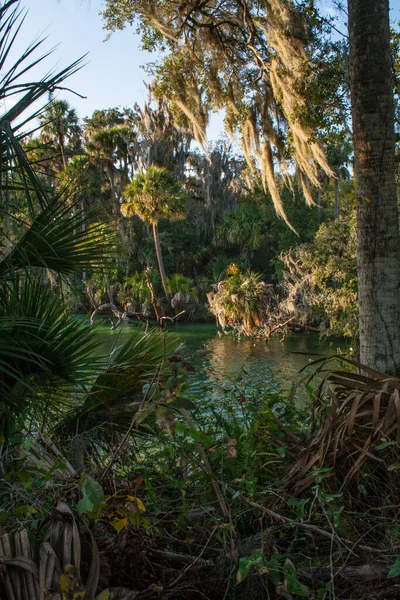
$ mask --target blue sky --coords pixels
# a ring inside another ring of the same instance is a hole
[[[89,52],[88,63],[81,71],[68,80],[68,86],[88,98],[84,100],[70,94],[63,94],[77,109],[81,117],[89,115],[96,109],[123,105],[131,106],[136,102],[142,104],[147,94],[143,84],[146,74],[139,66],[150,60],[154,60],[153,55],[139,50],[139,40],[131,28],[113,35],[109,41],[104,42],[105,37],[99,12],[103,4],[102,0],[22,0],[22,4],[28,11],[24,29],[25,44],[38,35],[49,37],[44,45],[48,48],[60,44],[46,63],[50,66],[65,66],[77,58]]]
[[[45,45],[45,49],[60,44],[46,63],[49,69],[53,66],[65,66],[89,51],[88,65],[68,80],[68,86],[88,98],[82,99],[68,93],[61,93],[77,110],[80,117],[90,116],[95,109],[108,108],[116,106],[132,106],[136,102],[142,105],[147,95],[142,81],[148,77],[140,66],[150,60],[154,60],[155,56],[140,50],[140,41],[131,28],[113,34],[109,40],[104,42],[105,37],[99,12],[104,4],[103,0],[22,0],[22,6],[29,10],[24,26],[22,40],[24,47],[36,36],[48,35]],[[216,116],[212,121],[209,134],[211,138],[217,137],[222,127],[221,116]],[[400,0],[390,0],[392,22],[400,20]],[[320,4],[327,7],[330,3],[321,0]]]

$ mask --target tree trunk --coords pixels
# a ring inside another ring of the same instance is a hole
[[[391,63],[388,0],[348,0],[350,57],[350,76],[355,164],[357,187],[358,267],[359,295],[360,358],[363,363],[391,374],[397,372],[400,359],[400,245],[395,170],[393,85]]]
[[[169,296],[167,284],[167,280],[162,256],[160,243],[157,224],[153,223],[153,232],[156,252],[162,284],[164,291],[166,297],[169,303]]]
[[[65,149],[65,141],[64,136],[61,132],[59,135],[59,144],[61,157],[62,163],[62,168],[65,170],[67,166],[66,156]]]

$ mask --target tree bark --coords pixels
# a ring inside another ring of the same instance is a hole
[[[65,149],[65,142],[64,135],[61,133],[59,133],[59,143],[61,158],[62,162],[62,166],[64,170],[66,169],[67,165]]]
[[[349,64],[353,127],[353,135],[357,189],[358,265],[359,296],[360,358],[362,363],[391,374],[398,372],[400,357],[400,246],[395,169],[393,88],[390,43],[388,0],[348,0],[350,59]]]
[[[155,245],[156,252],[159,268],[162,284],[164,291],[166,297],[169,303],[169,296],[167,284],[167,280],[165,271],[164,266],[159,236],[157,224],[153,222],[153,233]]]

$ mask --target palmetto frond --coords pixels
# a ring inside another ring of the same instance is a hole
[[[120,344],[118,339],[109,355],[103,357],[103,367],[88,389],[81,395],[76,406],[71,409],[57,425],[56,430],[58,435],[67,436],[92,430],[97,431],[100,443],[106,443],[110,436],[118,432],[125,431],[129,425],[133,415],[139,408],[143,399],[142,387],[154,377],[157,372],[162,379],[168,364],[167,360],[177,343],[176,339],[168,338],[168,334],[158,331],[150,331],[146,333],[139,326],[130,336],[126,342]]]
[[[37,206],[43,209],[48,203],[47,196],[30,165],[22,148],[21,141],[27,134],[28,127],[41,112],[42,108],[34,108],[36,102],[48,94],[58,89],[64,80],[81,68],[83,61],[82,57],[67,67],[56,73],[49,73],[39,80],[29,81],[29,76],[33,69],[51,54],[51,50],[42,55],[36,56],[36,51],[41,47],[43,40],[37,40],[30,44],[24,52],[12,63],[8,66],[8,61],[17,38],[20,34],[24,18],[21,14],[18,0],[11,0],[0,6],[0,103],[9,107],[0,117],[0,190],[9,193],[13,188],[13,182],[12,173],[18,171],[24,184],[27,202],[31,218],[33,218]],[[30,192],[34,193],[34,199]]]
[[[111,238],[102,224],[94,223],[94,214],[83,214],[70,203],[64,192],[52,198],[43,187],[32,168],[21,144],[28,125],[41,112],[34,105],[36,101],[57,89],[65,78],[81,67],[81,59],[59,72],[48,74],[38,80],[29,81],[31,70],[41,63],[50,53],[35,58],[35,53],[43,41],[35,41],[11,65],[7,65],[23,22],[17,0],[11,0],[0,7],[0,103],[8,107],[0,117],[0,207],[6,215],[14,198],[24,197],[29,216],[29,223],[19,221],[22,232],[18,241],[0,255],[0,436],[6,436],[15,425],[23,426],[28,415],[37,420],[47,412],[59,412],[64,390],[82,388],[90,378],[94,377],[96,362],[93,358],[97,343],[93,330],[68,315],[62,299],[54,293],[45,277],[45,271],[49,270],[63,277],[102,267],[111,255],[113,246]]]
[[[56,388],[84,386],[87,379],[94,376],[96,364],[93,354],[98,344],[93,330],[81,324],[76,317],[68,316],[61,301],[41,278],[26,277],[21,279],[17,290],[12,286],[2,287],[0,300],[0,434],[7,434],[12,423],[22,424],[27,415],[39,417],[41,413],[54,407],[59,411],[60,403],[55,393]],[[46,391],[46,399],[42,396]]]
[[[95,213],[78,211],[78,204],[71,203],[64,191],[53,198],[43,190],[31,167],[20,143],[23,133],[20,123],[27,124],[32,114],[13,127],[10,123],[19,117],[30,105],[44,94],[55,89],[63,78],[79,67],[79,61],[55,76],[47,76],[38,82],[22,84],[16,82],[42,59],[30,63],[28,59],[40,43],[36,43],[0,78],[0,100],[16,93],[17,101],[0,122],[0,191],[4,190],[6,200],[24,192],[29,210],[29,222],[21,224],[22,233],[19,240],[0,257],[0,437],[6,438],[15,427],[25,427],[30,419],[33,429],[44,428],[49,421],[53,429],[58,422],[58,432],[66,436],[102,426],[102,437],[107,438],[106,424],[111,421],[118,430],[126,429],[144,384],[157,373],[161,375],[172,344],[161,334],[147,333],[140,329],[123,344],[117,344],[111,353],[101,357],[97,348],[99,340],[93,329],[78,318],[69,316],[62,298],[50,286],[46,275],[49,270],[63,278],[104,267],[113,257],[115,242],[104,225],[97,222]],[[18,5],[14,0],[0,8],[0,67],[4,66],[5,59],[20,29]]]
[[[0,260],[0,279],[8,279],[18,271],[26,270],[30,267],[40,267],[51,270],[61,275],[66,276],[89,269],[96,269],[104,266],[107,261],[115,254],[115,238],[103,223],[91,223],[94,216],[93,212],[75,210],[62,196],[58,196],[50,202],[34,220],[23,236],[7,256]]]

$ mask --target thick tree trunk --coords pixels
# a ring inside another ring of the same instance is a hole
[[[169,296],[167,284],[167,280],[161,251],[161,247],[159,237],[157,224],[153,223],[153,233],[155,245],[156,252],[159,268],[162,284],[166,298],[169,302]]]
[[[358,264],[360,341],[360,359],[365,364],[392,374],[398,371],[400,360],[400,245],[395,170],[394,135],[394,114],[389,25],[389,11],[388,0],[348,0],[349,17],[350,75],[355,163],[357,187]]]

